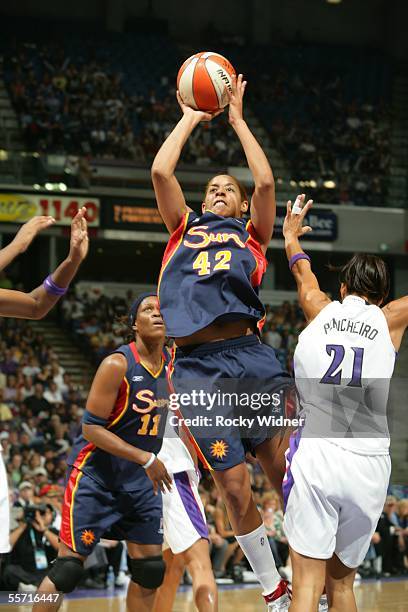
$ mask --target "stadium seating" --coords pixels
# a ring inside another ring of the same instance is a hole
[[[256,132],[263,145],[267,139],[282,158],[283,167],[276,178],[295,189],[306,190],[316,200],[328,203],[383,204],[386,196],[389,163],[390,93],[391,71],[386,58],[375,52],[354,50],[350,48],[295,45],[261,47],[253,46],[223,45],[219,48],[248,79],[247,105],[262,125]],[[124,158],[148,165],[180,115],[174,94],[175,76],[184,54],[167,36],[155,34],[91,35],[85,43],[79,36],[53,43],[19,43],[11,47],[3,40],[4,77],[24,132],[27,149],[51,153],[66,153],[91,157]],[[226,167],[246,164],[240,145],[231,133],[225,115],[196,131],[184,150],[181,163],[205,166]]]

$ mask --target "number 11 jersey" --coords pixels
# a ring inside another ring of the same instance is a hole
[[[386,319],[379,306],[367,304],[364,299],[350,294],[342,302],[334,301],[327,305],[300,334],[294,356],[294,367],[296,382],[304,424],[301,437],[323,438],[349,451],[367,455],[380,455],[389,453],[389,436],[386,413],[390,381],[394,369],[396,352],[391,340]]]
[[[127,370],[120,386],[115,403],[107,423],[106,428],[127,443],[140,449],[158,454],[162,444],[162,435],[160,438],[160,420],[167,402],[166,385],[165,380],[166,374],[165,367],[170,359],[167,353],[163,352],[161,366],[157,372],[152,372],[141,359],[136,348],[135,342],[118,347],[114,352],[123,354],[127,361]],[[67,463],[94,479],[108,490],[126,492],[138,490],[150,485],[145,470],[138,464],[111,454],[88,442],[80,432],[75,442]]]

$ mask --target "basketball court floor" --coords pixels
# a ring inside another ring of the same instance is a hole
[[[381,581],[365,581],[355,587],[358,609],[362,612],[406,612],[408,608],[408,579],[390,579]],[[78,591],[66,598],[61,608],[61,612],[126,612],[125,597],[126,588],[118,590],[109,589],[98,591]],[[219,612],[260,612],[266,610],[261,598],[259,587],[255,585],[234,585],[219,587]],[[195,607],[192,600],[192,592],[190,587],[181,587],[177,597],[173,612],[195,612]],[[0,606],[0,610],[14,610],[14,612],[29,612],[30,606]]]

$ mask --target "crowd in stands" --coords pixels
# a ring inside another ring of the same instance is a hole
[[[96,290],[91,290],[79,296],[72,293],[67,296],[62,305],[62,323],[72,333],[75,340],[90,357],[96,365],[117,346],[128,337],[130,330],[123,321],[132,298],[131,292],[124,298],[115,297],[110,298]],[[297,303],[284,302],[281,306],[266,305],[266,318],[262,333],[263,341],[275,349],[278,358],[285,369],[292,371],[292,359],[298,336],[305,324],[303,313]]]
[[[41,334],[35,332],[31,324],[22,320],[0,319],[0,441],[9,481],[12,512],[11,538],[12,552],[6,556],[0,588],[11,590],[19,588],[34,589],[46,571],[36,568],[34,560],[33,537],[37,548],[43,549],[49,565],[57,551],[67,457],[81,422],[87,390],[73,383],[68,372],[61,367],[57,355]],[[132,296],[110,299],[94,291],[78,299],[74,292],[62,302],[61,322],[97,363],[117,345],[126,340],[127,331],[122,322]],[[364,575],[391,575],[408,571],[408,501],[389,496],[367,557],[360,571]],[[224,506],[210,476],[204,475],[200,487],[209,525],[214,573],[220,582],[250,579],[249,568],[233,535]],[[290,577],[287,543],[283,528],[283,515],[279,496],[270,487],[256,460],[248,459],[254,496],[266,523],[269,542],[277,563],[283,574]],[[279,307],[268,307],[264,340],[274,347],[283,364],[289,365],[296,338],[304,324],[297,304],[285,303]],[[83,585],[89,588],[103,588],[107,583],[121,586],[125,582],[126,558],[124,544],[105,539],[92,556]]]
[[[93,157],[129,159],[142,164],[151,162],[161,144],[180,117],[180,111],[175,98],[174,83],[170,83],[167,75],[158,76],[159,86],[148,90],[143,85],[130,89],[126,80],[126,70],[114,69],[106,58],[97,56],[97,49],[84,49],[82,56],[69,56],[63,46],[55,43],[34,45],[22,44],[16,46],[13,53],[5,57],[5,74],[13,104],[18,114],[28,149],[48,153],[65,153]],[[227,121],[225,117],[216,124],[207,124],[203,130],[197,131],[189,141],[183,156],[183,162],[201,165],[234,165],[243,163],[242,153],[236,141],[227,145],[228,135]]]
[[[387,101],[373,94],[364,90],[364,71],[361,72],[362,90],[346,97],[353,88],[352,82],[345,87],[344,73],[353,72],[352,58],[335,72],[320,65],[321,56],[310,63],[306,48],[295,53],[292,48],[245,49],[232,46],[226,53],[241,69],[249,72],[248,105],[258,117],[269,135],[270,146],[278,150],[285,167],[283,182],[286,191],[297,187],[306,188],[315,201],[330,203],[383,205],[385,201],[390,158],[389,147],[390,115]],[[175,72],[181,60],[173,46],[164,66],[149,65],[150,72],[137,78],[131,73],[138,70],[123,56],[115,63],[109,56],[109,43],[81,42],[80,52],[61,43],[16,44],[4,57],[4,75],[29,149],[47,153],[79,155],[81,159],[96,157],[128,159],[149,165],[158,149],[180,116],[174,90]],[[226,112],[213,122],[205,123],[189,138],[181,158],[182,163],[218,167],[246,165],[241,146],[229,127]],[[293,53],[290,65],[278,64],[283,52]],[[148,53],[141,46],[138,54]]]
[[[385,201],[388,170],[390,161],[389,144],[390,119],[388,107],[383,103],[376,104],[359,99],[345,100],[344,82],[337,74],[329,78],[281,69],[275,74],[264,74],[253,98],[253,107],[263,119],[264,124],[271,135],[274,145],[279,151],[293,180],[307,182],[308,191],[315,200],[329,203],[362,204],[381,205]]]

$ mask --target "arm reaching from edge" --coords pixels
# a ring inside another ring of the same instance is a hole
[[[86,210],[83,206],[72,220],[71,231],[70,250],[68,256],[52,274],[47,290],[41,285],[29,293],[0,289],[0,316],[33,319],[41,319],[48,313],[65,291],[55,292],[60,289],[66,289],[74,277],[80,265],[88,253],[88,239],[87,224],[85,218]],[[28,246],[39,231],[52,224],[52,222],[39,222],[28,227],[31,221],[21,228],[17,235],[15,241],[20,236],[17,245],[25,244],[25,248],[19,252],[23,252]],[[0,260],[5,262],[11,255],[10,250],[4,259]],[[52,286],[57,286],[56,290],[52,291]],[[43,217],[38,217],[34,219],[48,219]]]
[[[29,246],[39,232],[55,224],[55,219],[50,216],[35,216],[24,224],[19,230],[10,244],[0,250],[0,270],[2,270],[10,264],[17,256],[26,251]]]
[[[387,321],[388,326],[392,342],[397,352],[399,350],[403,336],[408,325],[408,295],[391,302],[385,306],[382,310]]]
[[[314,319],[325,306],[331,302],[328,296],[320,289],[318,281],[311,268],[311,264],[307,255],[305,258],[300,258],[292,265],[291,270],[295,278],[297,285],[299,301],[308,322]],[[283,233],[285,240],[285,248],[289,263],[295,255],[300,254],[305,255],[299,243],[299,238],[308,232],[312,230],[310,226],[303,226],[303,220],[310,209],[313,203],[310,199],[304,207],[303,206],[305,195],[303,194],[297,198],[294,208],[295,212],[292,211],[291,202],[287,202],[287,212],[284,223],[283,229]],[[301,213],[297,212],[301,208]]]
[[[255,188],[251,201],[251,220],[260,241],[263,250],[265,253],[272,237],[276,213],[275,184],[272,169],[265,154],[243,118],[243,98],[246,86],[241,73],[238,78],[232,77],[232,92],[230,96],[229,121],[240,141],[245,153],[249,168],[254,178]]]
[[[174,232],[179,225],[184,215],[191,210],[187,205],[180,185],[175,175],[175,170],[184,146],[196,126],[202,121],[209,121],[222,112],[208,113],[192,109],[183,103],[177,91],[177,99],[183,113],[182,117],[173,130],[164,142],[155,157],[151,170],[152,181],[159,211],[170,234]]]

